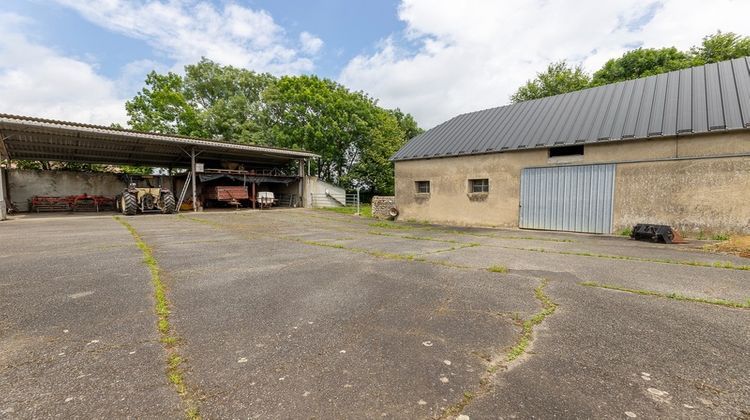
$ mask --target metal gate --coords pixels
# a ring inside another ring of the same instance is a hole
[[[614,163],[605,165],[593,165],[535,168],[524,168],[521,175],[520,212],[520,220],[519,224],[520,228],[596,233],[611,233],[615,168]]]

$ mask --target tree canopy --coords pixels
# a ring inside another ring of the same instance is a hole
[[[639,48],[627,52],[620,57],[608,60],[602,67],[590,76],[582,70],[580,66],[572,67],[563,61],[550,64],[546,71],[537,74],[535,78],[522,85],[510,98],[513,103],[575,91],[591,87],[644,77],[681,69],[750,55],[750,37],[744,37],[731,32],[725,33],[719,31],[703,38],[701,44],[693,47],[688,51],[681,51],[674,47],[656,49],[646,48]]]
[[[528,81],[515,92],[511,97],[511,101],[515,103],[559,94],[584,89],[590,85],[590,76],[584,72],[581,66],[571,67],[564,61],[560,61],[555,63],[550,64],[544,72],[538,73],[535,79]]]
[[[186,66],[184,76],[173,73],[161,74],[153,72],[147,76],[144,88],[125,105],[132,129],[193,136],[226,141],[303,149],[321,155],[320,162],[311,162],[323,179],[350,188],[359,186],[379,194],[393,193],[393,168],[389,159],[407,140],[421,132],[413,117],[398,110],[388,110],[378,106],[377,101],[361,92],[354,92],[331,80],[308,75],[276,78],[271,75],[218,64],[204,58],[199,63]]]

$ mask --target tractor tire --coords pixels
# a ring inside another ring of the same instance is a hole
[[[175,213],[176,207],[176,201],[174,196],[172,192],[166,192],[161,195],[162,207],[162,214],[171,214]]]
[[[129,216],[136,215],[138,209],[138,205],[136,195],[126,192],[122,194],[121,202],[122,214]]]

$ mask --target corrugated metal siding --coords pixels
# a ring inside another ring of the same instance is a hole
[[[750,57],[737,59],[584,90],[492,109],[460,115],[414,138],[393,156],[393,160],[401,160],[473,154],[609,140],[640,139],[691,133],[702,133],[733,129],[750,128]]]
[[[596,233],[610,233],[612,222],[615,164],[608,165],[592,165],[523,169],[521,177],[520,218],[520,228]]]

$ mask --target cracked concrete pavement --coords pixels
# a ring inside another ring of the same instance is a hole
[[[172,306],[171,324],[182,339],[179,352],[185,357],[185,378],[204,418],[279,418],[302,417],[368,418],[434,418],[467,399],[461,413],[472,418],[588,417],[607,418],[742,418],[750,415],[750,311],[582,286],[582,280],[695,297],[747,302],[750,297],[750,271],[686,265],[680,262],[749,264],[748,259],[704,252],[689,245],[667,247],[617,238],[549,232],[456,228],[398,223],[376,223],[369,219],[311,210],[274,210],[131,217],[127,219],[151,248],[159,264]],[[149,274],[130,234],[111,217],[91,216],[14,220],[0,224],[4,246],[0,253],[0,418],[64,417],[182,417],[184,408],[166,377],[165,353],[158,336]],[[543,308],[533,291],[547,278],[546,295],[558,305],[556,312],[534,328],[534,338],[524,356],[506,366],[505,355],[519,341],[520,323]],[[508,267],[507,274],[486,271],[491,264]],[[629,259],[611,259],[570,253],[607,255]],[[499,367],[492,376],[485,373],[493,361]],[[671,262],[636,261],[640,258]]]

